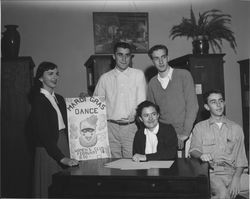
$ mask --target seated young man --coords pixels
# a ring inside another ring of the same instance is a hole
[[[244,141],[244,136],[242,128],[234,122],[226,118],[223,113],[225,105],[224,97],[222,92],[217,90],[212,90],[204,94],[204,106],[206,110],[210,112],[210,118],[206,120],[202,121],[195,125],[193,131],[189,153],[190,153],[191,157],[198,158],[202,161],[209,162],[211,167],[210,172],[211,196],[212,199],[216,198],[221,199],[229,199],[234,198],[241,192],[248,192],[249,176],[243,172],[243,169],[248,166],[245,150]]]
[[[138,131],[136,133],[134,138],[133,147],[133,155],[132,160],[136,161],[161,160],[175,159],[177,155],[177,148],[178,142],[176,133],[174,129],[171,125],[160,123],[158,122],[159,116],[159,106],[153,103],[148,101],[144,101],[138,105],[137,110],[137,117],[142,124]]]

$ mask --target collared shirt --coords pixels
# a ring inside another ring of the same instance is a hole
[[[129,67],[124,71],[122,72],[117,69],[116,68],[102,75],[99,80],[96,86],[94,93],[95,96],[105,96],[106,104],[107,115],[107,119],[119,120],[127,117],[130,121],[134,120],[137,105],[146,99],[146,82],[145,77],[143,71]]]
[[[156,153],[157,151],[158,140],[157,136],[156,136],[159,130],[159,122],[156,127],[151,132],[149,129],[145,128],[144,131],[145,136],[146,134],[146,139],[145,154],[149,154]]]
[[[166,89],[170,80],[172,79],[173,68],[171,67],[169,67],[169,69],[167,73],[166,77],[162,78],[160,77],[159,72],[157,78],[159,81],[163,89]]]
[[[65,127],[64,121],[63,120],[62,115],[57,103],[58,103],[56,99],[56,97],[54,93],[54,92],[51,94],[46,90],[42,88],[40,90],[41,93],[45,95],[45,96],[50,102],[55,110],[56,110],[58,118],[58,126],[59,130],[64,129]]]
[[[242,128],[237,124],[235,122],[231,121],[224,116],[221,121],[223,123],[220,129],[215,120],[212,117],[195,125],[193,132],[189,153],[193,151],[198,151],[202,153],[210,153],[213,159],[213,164],[229,165],[233,168],[240,167],[247,167],[248,164],[245,151],[244,142],[244,136]]]

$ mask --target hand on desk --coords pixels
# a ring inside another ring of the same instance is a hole
[[[77,160],[68,158],[66,157],[65,157],[59,161],[61,162],[61,163],[67,166],[71,166],[70,167],[79,165],[79,162]]]
[[[211,161],[212,160],[214,159],[212,158],[211,154],[202,154],[200,157],[201,160],[207,162]]]
[[[132,157],[132,160],[136,162],[144,161],[148,160],[146,158],[146,155],[136,154]]]

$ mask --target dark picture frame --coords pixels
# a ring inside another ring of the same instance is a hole
[[[142,12],[93,12],[93,18],[94,40],[94,46],[96,54],[113,54],[113,47],[115,43],[121,41],[129,43],[132,47],[132,53],[147,53],[149,44],[148,39],[148,13]]]

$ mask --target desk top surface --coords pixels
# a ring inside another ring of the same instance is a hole
[[[81,161],[78,167],[68,168],[54,175],[57,176],[73,177],[84,176],[115,176],[117,177],[122,176],[126,176],[126,177],[130,176],[132,177],[137,176],[144,177],[148,176],[154,177],[158,176],[163,178],[165,177],[170,178],[168,177],[175,178],[192,178],[199,177],[203,176],[208,177],[209,173],[208,164],[206,163],[201,163],[199,160],[190,158],[180,158],[176,159],[172,166],[169,168],[157,168],[134,170],[123,170],[105,167],[104,165],[109,162],[116,160],[111,158],[107,158],[105,159],[97,159],[93,160]]]

